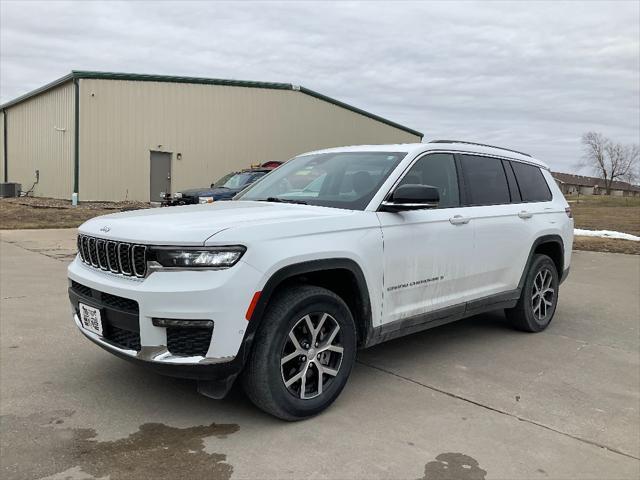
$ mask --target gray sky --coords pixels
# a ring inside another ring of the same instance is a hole
[[[580,135],[592,129],[623,143],[640,143],[640,1],[573,2],[404,2],[332,3],[296,2],[279,3],[145,2],[18,2],[0,1],[0,98],[6,101],[76,69],[184,75],[249,80],[273,81],[300,84],[423,132],[426,139],[451,138],[496,144],[533,153],[559,171],[572,171],[581,154]]]

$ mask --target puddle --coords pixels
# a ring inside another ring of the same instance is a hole
[[[219,453],[208,453],[204,451],[204,439],[212,436],[223,438],[238,431],[239,427],[234,424],[215,424],[182,428],[177,428],[158,423],[141,424],[138,431],[123,439],[102,442],[94,440],[97,432],[89,428],[69,428],[64,426],[65,420],[72,415],[73,411],[59,411],[46,414],[36,414],[25,417],[7,415],[0,417],[0,441],[2,456],[0,475],[3,479],[12,480],[40,478],[71,471],[84,473],[97,478],[107,477],[111,480],[140,479],[144,478],[182,480],[198,478],[205,480],[229,480],[234,468],[226,462],[226,455]]]
[[[436,457],[435,461],[431,461],[425,465],[424,477],[419,480],[485,480],[487,472],[479,467],[479,463],[470,456],[459,453],[442,453]]]

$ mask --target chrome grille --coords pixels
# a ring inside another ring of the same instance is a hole
[[[107,264],[106,249],[106,241],[101,239],[96,240],[97,250],[97,254],[99,267],[103,270],[108,270]]]
[[[78,252],[81,258],[84,263],[95,268],[114,273],[141,278],[145,277],[147,270],[147,247],[143,245],[132,244],[124,242],[119,242],[101,239],[84,235],[79,235],[77,242]]]

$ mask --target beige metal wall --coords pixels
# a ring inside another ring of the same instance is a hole
[[[4,129],[5,115],[3,111],[0,114],[0,182],[4,182],[4,166],[5,162],[4,153]]]
[[[286,160],[299,153],[320,148],[357,144],[420,142],[420,137],[296,91],[190,84],[82,79],[80,85],[80,200],[149,200],[150,150],[172,152],[172,190],[205,186],[229,171],[247,167],[252,163],[270,160]]]
[[[7,125],[8,175],[9,181],[21,183],[23,190],[29,189],[35,180],[35,169],[40,170],[40,181],[33,192],[35,196],[62,198],[70,198],[73,188],[74,133],[74,83],[69,82],[11,107],[7,108]]]

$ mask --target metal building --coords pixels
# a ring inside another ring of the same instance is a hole
[[[0,106],[2,122],[2,156],[0,176],[4,181],[19,182],[26,191],[34,182],[39,171],[39,180],[34,190],[35,196],[68,198],[76,191],[81,200],[159,200],[159,191],[176,191],[184,188],[205,186],[226,173],[268,160],[285,160],[303,152],[326,147],[363,144],[421,142],[422,133],[305,88],[289,84],[151,75],[74,71],[68,75]]]

